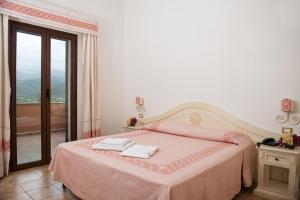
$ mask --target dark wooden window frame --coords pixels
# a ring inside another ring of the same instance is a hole
[[[51,160],[51,154],[50,111],[50,71],[51,61],[50,57],[51,43],[51,38],[71,41],[71,71],[70,106],[71,123],[70,126],[71,130],[70,137],[71,141],[77,140],[77,35],[72,34],[32,25],[10,20],[9,23],[9,60],[10,72],[11,94],[10,110],[11,128],[11,148],[10,169],[11,171],[23,169],[49,163]],[[42,160],[23,164],[17,164],[17,155],[16,132],[16,33],[19,32],[27,33],[41,36],[42,43],[41,46],[41,120],[41,138],[42,148],[41,150]]]

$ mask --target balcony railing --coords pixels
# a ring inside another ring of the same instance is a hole
[[[17,133],[20,134],[29,133],[40,132],[41,128],[41,104],[39,103],[17,103],[16,107],[17,127]],[[65,129],[66,127],[66,123],[67,119],[65,103],[51,103],[50,106],[50,113],[51,129]]]

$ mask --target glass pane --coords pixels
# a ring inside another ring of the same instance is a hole
[[[69,79],[68,73],[69,71],[69,57],[68,59],[69,51],[69,46],[70,42],[69,41],[54,39],[52,37],[51,42],[51,102],[50,106],[51,114],[50,118],[51,124],[51,156],[53,157],[56,148],[58,144],[68,141],[68,120],[69,115],[68,112],[69,108],[68,101],[69,89],[68,91]]]
[[[17,32],[16,69],[16,121],[17,125],[16,129],[17,139],[17,164],[27,163],[41,160],[41,36]]]

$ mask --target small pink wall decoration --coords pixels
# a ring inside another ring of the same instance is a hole
[[[284,99],[282,100],[281,101],[282,111],[285,112],[294,112],[295,106],[294,100],[293,102],[291,99]]]
[[[284,123],[289,122],[292,124],[296,125],[299,124],[300,120],[300,116],[292,113],[295,112],[295,102],[293,100],[286,98],[281,100],[281,109],[283,113],[279,114],[276,116],[276,120],[280,123]]]
[[[144,103],[144,99],[141,97],[137,96],[136,99],[136,103],[135,101],[136,105],[136,108],[139,118],[143,118],[144,117],[143,113],[145,112]]]
[[[141,97],[136,97],[136,104],[140,106],[144,105],[144,99]]]

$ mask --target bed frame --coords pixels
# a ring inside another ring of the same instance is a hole
[[[265,138],[279,138],[280,135],[257,127],[248,123],[238,119],[229,114],[217,107],[209,104],[198,102],[188,102],[180,105],[164,113],[157,116],[143,119],[139,119],[138,126],[142,126],[148,124],[156,122],[167,121],[173,121],[191,125],[203,127],[217,128],[230,130],[237,131],[249,136],[255,143],[260,142]]]

